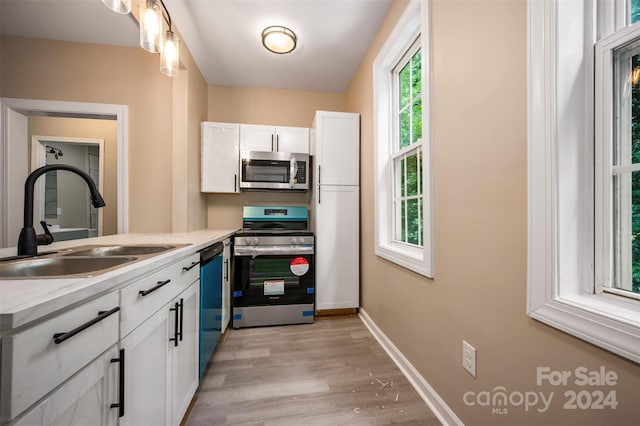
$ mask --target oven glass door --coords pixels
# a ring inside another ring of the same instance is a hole
[[[242,181],[245,182],[257,183],[261,182],[268,183],[289,183],[290,179],[290,161],[258,160],[248,160],[242,159]]]
[[[314,258],[313,254],[282,254],[278,255],[234,256],[234,287],[233,296],[234,306],[261,306],[291,304],[314,303],[315,297],[315,283]]]

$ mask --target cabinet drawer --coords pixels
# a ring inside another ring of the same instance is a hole
[[[193,265],[199,261],[199,254],[195,254],[189,257],[176,262],[133,284],[121,290],[121,337],[126,336],[159,309],[170,301],[193,282],[199,278],[199,265]]]
[[[65,312],[21,332],[3,338],[2,353],[2,395],[0,399],[0,409],[3,421],[14,418],[94,359],[118,341],[119,308],[117,292],[113,292]]]

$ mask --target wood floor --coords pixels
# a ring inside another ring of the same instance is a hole
[[[313,324],[229,330],[224,340],[220,342],[199,389],[196,401],[186,422],[187,426],[222,425],[371,425],[401,424],[410,425],[441,425],[437,419],[356,315],[345,317],[316,319]]]

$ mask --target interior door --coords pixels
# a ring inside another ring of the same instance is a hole
[[[12,160],[4,162],[7,169],[4,175],[8,179],[3,187],[7,195],[2,199],[7,201],[2,210],[7,213],[0,230],[0,247],[11,247],[17,244],[19,233],[23,225],[24,184],[29,172],[27,164],[29,164],[28,121],[27,116],[10,108],[7,108],[7,119],[6,126],[8,134],[6,149],[7,158]]]

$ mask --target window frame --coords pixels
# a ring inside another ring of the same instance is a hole
[[[624,49],[624,45],[634,44],[637,51],[640,41],[640,22],[618,30],[598,41],[595,47],[595,148],[596,152],[595,165],[596,186],[595,199],[596,210],[595,219],[596,232],[595,236],[596,274],[595,293],[599,294],[608,293],[640,300],[640,294],[630,292],[616,287],[616,276],[622,274],[626,276],[625,281],[630,283],[631,277],[630,269],[619,266],[620,262],[630,264],[631,241],[627,240],[616,242],[615,234],[631,234],[631,199],[616,197],[613,182],[616,176],[622,176],[627,173],[640,171],[640,164],[614,164],[614,149],[627,148],[630,157],[631,141],[626,129],[630,129],[630,121],[626,117],[632,113],[624,110],[624,114],[616,114],[621,103],[619,87],[604,82],[622,81],[621,70],[617,69],[615,53],[617,49],[623,48],[624,57],[631,58],[630,49]],[[620,187],[631,195],[631,182],[621,182]],[[616,201],[624,205],[623,214],[614,212]],[[622,139],[622,143],[617,143],[615,135]]]
[[[427,277],[433,277],[433,247],[431,171],[431,106],[429,12],[429,3],[424,0],[412,0],[407,7],[381,49],[373,63],[374,107],[375,225],[375,251],[376,255]],[[418,38],[421,50],[422,94],[422,139],[420,149],[422,150],[423,214],[423,246],[419,247],[404,243],[400,243],[394,240],[395,226],[393,222],[394,214],[394,187],[392,155],[395,151],[393,146],[395,125],[393,71],[414,44]]]
[[[603,126],[593,128],[594,119],[605,121],[607,116],[592,98],[599,85],[594,86],[594,42],[625,22],[624,14],[610,2],[573,2],[528,0],[528,278],[527,313],[530,317],[638,363],[640,359],[640,312],[638,302],[612,294],[597,294],[593,285],[603,279],[600,268],[593,265],[603,259],[595,253],[595,241],[602,241],[602,229],[595,226],[594,206],[603,206],[602,200],[594,200],[595,187],[584,182],[602,185],[602,179],[594,179],[601,170],[594,170],[594,150],[592,145],[583,141],[592,141]],[[597,13],[601,25],[593,27]]]

